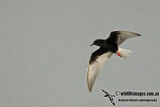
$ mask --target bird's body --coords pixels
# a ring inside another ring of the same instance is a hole
[[[95,45],[96,45],[100,47],[99,49],[92,53],[92,54],[89,61],[87,76],[87,80],[89,91],[91,91],[95,80],[103,65],[110,57],[114,53],[121,57],[122,58],[126,59],[129,55],[132,52],[129,50],[123,49],[118,47],[122,42],[129,38],[136,37],[136,36],[140,36],[142,35],[133,32],[123,31],[113,31],[107,39],[99,39],[95,40],[93,44],[90,46]]]
[[[108,97],[112,104],[115,106],[115,101],[114,103],[113,97],[115,97],[115,95],[112,95],[107,92],[106,91],[102,89],[102,90],[106,95],[103,97]]]

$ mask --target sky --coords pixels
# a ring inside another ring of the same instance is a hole
[[[160,74],[159,70],[160,56],[159,58],[160,47],[159,37],[160,31],[160,12],[159,0],[117,0],[38,0],[1,0],[0,3],[0,79],[0,106],[3,107],[80,107],[95,107],[99,106],[104,107],[109,106],[113,106],[108,99],[103,97],[105,95],[100,89],[104,89],[113,95],[117,91],[141,91],[146,92],[150,91],[155,92],[160,92]],[[97,45],[92,47],[88,46],[96,39],[105,39],[109,37],[110,31],[123,30],[139,33],[143,36],[126,40],[120,47],[134,51],[127,60],[121,60],[114,54],[105,65],[96,80],[91,93],[88,90],[86,78],[88,63],[91,53],[98,49]],[[115,99],[116,106],[123,107],[133,107],[137,106],[146,107],[156,107],[160,105],[160,96],[154,97],[159,101],[154,103],[148,102],[136,102],[118,102],[118,98],[127,98],[125,97],[116,96]],[[131,96],[128,98],[136,98]],[[153,97],[145,97],[149,99]]]

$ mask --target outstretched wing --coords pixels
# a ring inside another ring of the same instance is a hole
[[[116,41],[117,45],[119,45],[127,39],[129,38],[141,36],[142,35],[137,33],[126,31],[115,31],[111,32],[111,33],[109,37],[110,38],[112,38],[112,40]]]
[[[108,50],[101,48],[99,48],[99,49],[92,53],[88,66],[87,71],[88,71],[87,74],[87,80],[88,88],[91,93],[93,85],[95,81],[95,80],[103,66],[103,65],[109,58],[113,53],[108,51]]]
[[[101,89],[104,93],[108,95],[108,92],[104,91],[106,90]]]
[[[112,104],[115,106],[115,101],[114,103],[113,97],[114,96],[110,95],[108,96]]]

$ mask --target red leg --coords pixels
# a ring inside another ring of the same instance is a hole
[[[119,54],[118,49],[116,53],[118,57],[119,55],[121,58],[120,52]]]

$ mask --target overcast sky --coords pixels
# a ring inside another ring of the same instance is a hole
[[[160,11],[160,0],[93,0],[0,0],[0,80],[0,106],[3,107],[92,107],[102,107],[113,106],[108,99],[103,97],[105,95],[100,89],[104,89],[112,94],[117,90],[122,91],[160,91],[160,70],[160,56],[159,58],[160,50]],[[125,41],[121,46],[123,48],[128,49],[133,51],[132,55],[125,61],[120,60],[116,55],[113,55],[105,65],[97,78],[91,93],[88,90],[86,79],[88,61],[92,52],[99,48],[95,46],[91,47],[88,46],[96,39],[104,39],[109,36],[110,32],[116,30],[126,30],[142,34],[142,36]],[[137,106],[142,107],[156,107],[160,106],[160,97],[152,97],[158,99],[158,103],[126,103],[118,102],[119,97],[115,97],[116,106],[121,107],[133,107]]]

